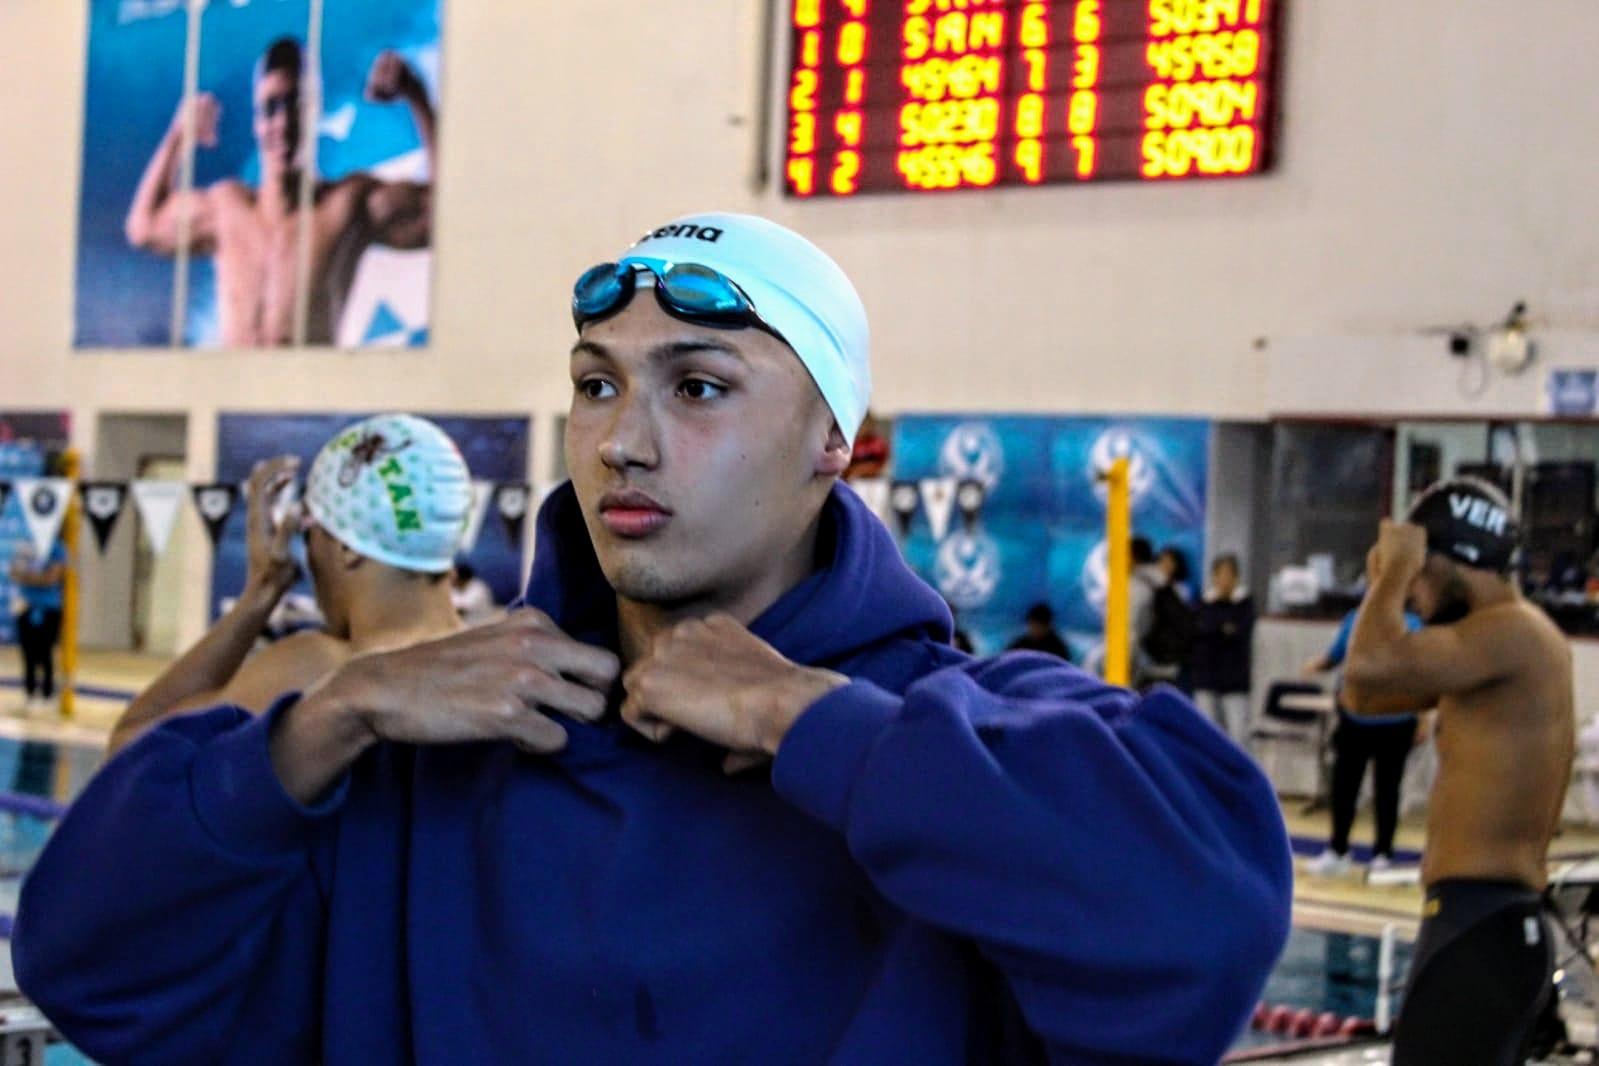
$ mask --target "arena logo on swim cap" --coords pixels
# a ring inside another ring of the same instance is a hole
[[[1451,493],[1448,498],[1451,512],[1455,519],[1464,521],[1477,528],[1498,536],[1506,535],[1509,522],[1509,517],[1503,509],[1482,498]]]
[[[673,238],[696,239],[710,243],[717,243],[725,231],[719,227],[677,223],[661,227],[640,238],[639,243],[654,239]]]

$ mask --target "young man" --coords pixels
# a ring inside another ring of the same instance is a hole
[[[228,347],[278,346],[293,343],[301,248],[301,186],[308,137],[314,137],[314,119],[303,108],[304,53],[299,41],[286,37],[271,44],[258,62],[253,83],[253,128],[262,172],[256,188],[232,179],[184,192],[177,188],[184,125],[193,121],[197,145],[215,147],[220,105],[210,93],[199,93],[180,106],[170,127],[147,164],[125,222],[125,236],[132,246],[165,255],[176,255],[186,227],[190,253],[215,255],[221,342]],[[431,239],[431,184],[386,182],[363,172],[332,183],[316,181],[309,207],[307,344],[331,344],[362,252],[373,243],[408,249],[428,247]],[[367,81],[367,98],[380,102],[405,101],[431,164],[435,156],[435,114],[422,82],[397,53],[387,51],[375,59]]]
[[[405,650],[361,657],[257,719],[226,707],[155,729],[99,775],[60,826],[26,886],[13,947],[21,985],[87,1053],[105,1059],[362,1062],[1217,1062],[1245,1021],[1287,934],[1292,879],[1285,831],[1265,777],[1176,694],[1138,697],[1038,655],[974,661],[949,646],[949,609],[904,564],[889,533],[852,492],[838,483],[869,396],[866,313],[843,271],[804,238],[756,217],[704,214],[672,222],[578,280],[565,456],[573,476],[542,507],[527,606],[505,621]]]
[[[357,654],[409,645],[455,632],[463,627],[451,601],[449,574],[470,509],[470,474],[454,443],[434,424],[407,414],[371,418],[343,430],[318,453],[308,479],[303,516],[292,506],[281,523],[273,525],[273,503],[294,478],[299,461],[289,456],[258,464],[247,485],[247,575],[245,588],[234,605],[199,642],[137,696],[114,728],[108,750],[115,754],[154,724],[183,712],[223,704],[262,714],[281,693],[306,689]],[[300,576],[289,542],[303,527],[308,565],[326,629],[301,631],[249,655],[279,601]]]
[[[1505,1064],[1522,1062],[1521,1048],[1551,990],[1552,950],[1542,924],[1540,895],[1546,884],[1547,850],[1564,802],[1575,747],[1571,653],[1563,634],[1542,612],[1522,599],[1508,573],[1517,537],[1509,505],[1498,489],[1478,480],[1460,479],[1437,484],[1416,503],[1406,523],[1384,522],[1368,561],[1369,590],[1356,623],[1345,669],[1344,700],[1358,714],[1438,706],[1438,775],[1431,798],[1423,878],[1427,893],[1422,926],[1395,1040],[1394,1064]],[[1408,595],[1429,626],[1407,633],[1402,611]]]

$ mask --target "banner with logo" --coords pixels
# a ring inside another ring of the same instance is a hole
[[[1002,649],[1022,633],[1025,610],[1035,602],[1047,602],[1079,663],[1096,657],[1102,640],[1106,589],[1105,486],[1100,476],[1117,456],[1129,457],[1134,533],[1149,539],[1157,551],[1171,546],[1185,554],[1191,568],[1190,591],[1197,592],[1203,568],[1210,423],[1204,420],[1146,417],[1103,417],[904,415],[894,420],[893,486],[918,485],[916,506],[905,522],[904,550],[909,563],[951,603],[961,624],[985,655]],[[934,489],[934,507],[928,507],[926,487],[934,482],[954,486],[952,519],[944,486]]]
[[[425,347],[429,330],[442,0],[347,0],[313,6],[309,0],[89,0],[75,317],[77,348],[263,348],[297,344],[348,347]],[[198,85],[186,93],[185,72],[192,63]]]
[[[0,412],[0,644],[15,643],[15,612],[11,609],[17,592],[9,577],[10,564],[20,548],[31,547],[32,540],[20,497],[11,484],[18,479],[42,477],[49,467],[51,456],[67,446],[69,433],[69,416],[63,412]]]
[[[317,451],[339,431],[367,414],[224,414],[219,417],[216,473],[219,483],[243,484],[257,461],[288,453],[302,457],[301,473],[308,471]],[[475,482],[525,484],[531,424],[527,418],[428,415],[459,447]],[[498,604],[507,604],[522,593],[523,549],[521,539],[511,537],[505,522],[483,522],[481,512],[477,512],[478,530],[472,548],[461,555],[489,585]],[[222,601],[239,593],[246,575],[245,523],[242,519],[226,523],[218,544],[213,569],[211,610],[218,615]],[[312,596],[308,578],[292,591],[307,597]],[[474,485],[474,501],[484,491]],[[295,552],[303,550],[295,537]]]

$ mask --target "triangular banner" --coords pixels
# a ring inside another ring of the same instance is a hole
[[[196,508],[205,524],[214,548],[219,545],[221,536],[228,520],[237,504],[239,492],[235,485],[227,483],[194,485],[192,492]]]
[[[60,478],[17,478],[13,485],[23,512],[29,535],[38,558],[42,560],[47,556],[55,540],[65,516],[72,484],[69,480]]]
[[[472,505],[467,526],[463,534],[460,546],[461,553],[468,553],[473,550],[479,538],[486,515],[494,494],[495,484],[491,482],[474,479],[471,484],[472,496]]]
[[[188,495],[190,486],[185,482],[149,480],[136,480],[131,483],[131,493],[151,548],[157,556],[164,554],[181,504]]]
[[[126,504],[128,487],[124,481],[85,481],[78,486],[85,514],[95,538],[98,549],[102,555],[105,551],[111,534]]]
[[[531,502],[531,487],[525,483],[503,483],[498,485],[495,497],[495,507],[505,527],[509,541],[514,547],[522,544],[525,521]]]
[[[922,502],[934,540],[941,543],[947,534],[954,505],[957,486],[956,478],[924,478],[919,485]]]
[[[960,512],[966,528],[969,532],[976,524],[983,505],[986,501],[986,489],[982,482],[974,479],[967,479],[960,482],[956,491],[956,506]]]
[[[900,534],[904,536],[908,534],[914,515],[920,503],[920,494],[916,483],[912,481],[894,481],[891,487],[890,496],[890,506],[895,516]]]
[[[849,482],[850,486],[872,512],[886,525],[892,522],[892,512],[889,506],[890,484],[886,478],[862,478]]]

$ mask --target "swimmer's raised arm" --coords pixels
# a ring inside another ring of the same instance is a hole
[[[271,513],[277,494],[294,478],[299,461],[287,456],[256,465],[247,487],[247,575],[245,588],[233,606],[192,649],[171,665],[132,701],[113,729],[107,754],[114,755],[148,728],[178,713],[226,702],[224,689],[234,680],[277,603],[298,577],[298,568],[289,552],[289,543],[298,525],[297,514],[292,511],[279,527],[273,524]],[[286,691],[297,687],[291,680],[277,691]]]
[[[1527,644],[1520,625],[1504,625],[1489,612],[1475,613],[1453,625],[1435,625],[1413,632],[1407,631],[1403,611],[1409,588],[1426,562],[1427,536],[1420,526],[1384,520],[1367,563],[1368,591],[1357,616],[1345,665],[1343,698],[1347,708],[1360,715],[1434,707],[1441,698],[1481,687],[1510,675],[1519,667]]]
[[[134,247],[164,255],[175,254],[179,245],[182,217],[187,214],[189,250],[199,255],[213,250],[216,235],[214,213],[206,190],[180,190],[176,188],[185,125],[193,118],[196,144],[211,148],[216,145],[220,106],[210,93],[200,93],[179,105],[172,122],[145,168],[126,217],[124,230],[127,241]]]
[[[408,106],[428,161],[429,182],[385,182],[364,174],[358,179],[366,183],[362,203],[367,222],[377,243],[401,249],[426,248],[431,242],[432,204],[432,183],[437,164],[436,143],[436,113],[421,79],[397,52],[385,51],[377,57],[370,70],[366,87],[367,99],[384,103],[402,100]]]

